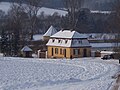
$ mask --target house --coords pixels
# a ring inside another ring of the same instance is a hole
[[[46,45],[47,45],[47,57],[50,58],[75,58],[86,57],[90,57],[91,55],[91,47],[89,42],[86,37],[86,36],[83,35],[83,36],[77,32],[75,31],[66,30],[62,30],[53,35],[51,37]]]
[[[22,57],[32,57],[32,49],[27,46],[25,46],[21,49],[21,53]]]
[[[50,39],[50,35],[51,36],[56,33],[57,33],[57,30],[52,26],[50,26],[50,27],[47,31],[43,36],[43,40],[46,41],[48,41]]]

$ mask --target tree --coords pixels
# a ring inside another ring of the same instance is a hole
[[[7,42],[7,37],[4,30],[2,30],[1,35],[0,45],[1,47],[1,52],[5,54],[6,50],[5,50],[7,46],[6,44]]]
[[[8,19],[6,25],[7,26],[7,30],[9,37],[11,37],[9,41],[10,41],[10,45],[9,46],[11,47],[11,51],[13,52],[11,52],[13,56],[18,56],[19,54],[20,46],[20,42],[21,38],[20,40],[21,35],[23,35],[23,22],[25,17],[24,16],[25,14],[24,9],[22,5],[23,4],[18,3],[20,4],[14,3],[12,3],[11,8],[8,13]]]
[[[69,22],[68,27],[72,29],[74,29],[76,26],[77,21],[78,17],[77,12],[79,12],[81,8],[82,3],[83,5],[83,0],[65,0],[63,1],[66,9],[68,13],[68,20]]]
[[[120,52],[120,44],[119,46],[120,38],[120,0],[115,0],[113,7],[113,12],[110,14],[111,20],[109,24],[109,27],[108,27],[111,31],[111,32],[116,34],[114,34],[115,36],[115,44],[114,48],[115,46],[114,51],[119,52]]]
[[[29,21],[30,37],[31,41],[33,38],[33,36],[35,28],[37,21],[37,16],[38,12],[41,7],[42,0],[26,0],[26,4],[25,8],[28,15]]]

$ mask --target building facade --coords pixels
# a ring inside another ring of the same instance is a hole
[[[51,40],[50,38],[47,44],[46,43],[48,50],[47,57],[50,58],[75,58],[86,57],[90,57],[91,55],[91,47],[86,37],[85,36],[81,36],[78,32],[74,31],[66,30],[62,30],[57,33],[51,36]]]

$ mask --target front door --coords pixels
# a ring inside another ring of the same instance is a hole
[[[26,57],[30,57],[30,52],[26,52]]]

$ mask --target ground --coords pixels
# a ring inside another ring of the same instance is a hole
[[[110,60],[112,61],[106,61],[102,60],[99,58],[85,58],[69,60],[63,59],[59,60],[41,59],[30,58],[32,59],[5,57],[0,57],[0,90],[110,90],[110,89],[112,85],[115,81],[116,80],[111,77],[114,76],[119,70],[119,68],[118,61]]]

